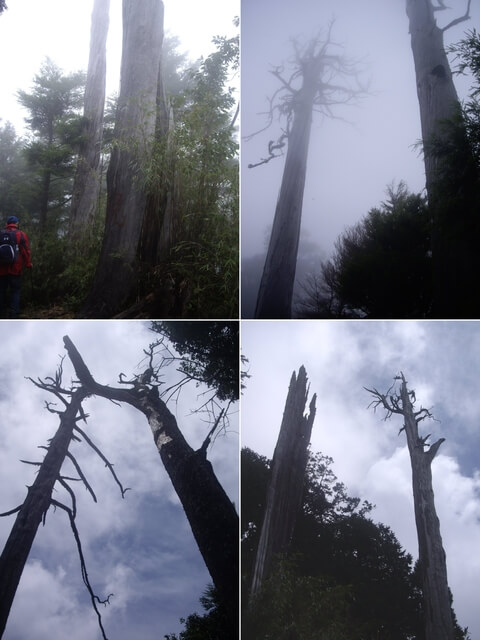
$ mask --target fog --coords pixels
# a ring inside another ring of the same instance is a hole
[[[302,214],[302,232],[297,270],[297,283],[304,273],[314,268],[331,253],[335,240],[345,228],[359,221],[373,207],[385,200],[387,186],[403,180],[412,192],[421,192],[424,188],[423,158],[415,146],[421,135],[414,69],[404,1],[369,0],[361,3],[355,0],[299,0],[295,2],[267,0],[257,3],[253,0],[242,0],[242,165],[241,169],[242,255],[242,316],[251,317],[283,171],[284,156],[252,169],[247,167],[268,156],[267,143],[281,134],[281,123],[275,121],[269,129],[252,138],[247,138],[267,124],[268,99],[279,87],[278,80],[270,73],[274,67],[283,64],[288,78],[288,62],[293,53],[292,38],[304,42],[320,33],[325,35],[330,21],[334,20],[331,40],[342,45],[345,56],[357,61],[361,80],[369,86],[369,94],[355,105],[337,107],[332,120],[314,113]],[[445,31],[445,45],[461,40],[465,31],[480,23],[480,4],[475,2],[470,11],[471,19]],[[465,13],[467,2],[455,0],[449,10],[436,13],[441,27]],[[469,87],[469,79],[456,77],[456,84],[460,98],[466,97]]]

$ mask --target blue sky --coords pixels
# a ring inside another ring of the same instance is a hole
[[[124,486],[132,487],[123,500],[105,465],[82,444],[73,443],[71,447],[96,494],[99,503],[94,503],[82,485],[76,487],[78,506],[77,524],[92,585],[100,597],[115,593],[110,606],[101,609],[107,636],[119,640],[138,638],[155,640],[182,628],[178,619],[201,609],[198,600],[211,580],[196,545],[184,513],[161,462],[145,417],[128,406],[119,407],[101,398],[90,398],[83,405],[90,416],[86,430],[110,461]],[[69,334],[97,381],[115,386],[121,371],[128,377],[143,370],[143,351],[155,337],[144,322],[119,322],[3,321],[0,326],[5,338],[1,379],[0,408],[4,417],[0,431],[0,511],[7,511],[22,502],[35,474],[34,467],[20,463],[19,459],[42,460],[43,451],[36,449],[56,432],[59,418],[44,409],[45,400],[55,400],[24,378],[54,375],[60,354],[64,354],[62,335]],[[17,593],[4,638],[8,640],[45,640],[68,635],[71,640],[100,637],[94,612],[82,581],[75,543],[65,513],[49,510],[45,527],[40,528]],[[238,436],[237,415],[232,413],[229,433],[215,441],[209,457],[223,486],[238,507]],[[186,438],[194,448],[199,447],[208,430],[202,416],[191,412],[199,403],[202,387],[184,387],[177,405],[172,401],[169,406]],[[3,548],[15,516],[0,519],[0,544]],[[173,365],[165,370],[166,382],[171,383],[178,375]],[[67,358],[64,363],[66,384],[75,376]],[[73,475],[68,461],[64,467]]]
[[[422,423],[421,435],[433,434],[430,442],[445,438],[432,467],[436,506],[440,522],[455,610],[461,625],[469,627],[472,639],[480,638],[480,615],[477,599],[480,570],[478,547],[480,535],[480,396],[478,389],[478,374],[480,362],[480,324],[476,322],[432,322],[316,321],[276,322],[242,321],[242,352],[249,360],[250,377],[242,401],[242,444],[271,459],[279,430],[291,373],[304,364],[310,384],[310,394],[317,393],[317,412],[312,434],[311,449],[333,457],[335,474],[347,485],[348,492],[374,503],[373,518],[390,526],[403,546],[415,559],[418,555],[412,496],[410,463],[404,433],[397,435],[403,423],[396,417],[384,422],[384,413],[367,408],[371,399],[364,386],[386,392],[398,371],[403,371],[420,404],[432,410],[435,420]]]

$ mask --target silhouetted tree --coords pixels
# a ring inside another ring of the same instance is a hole
[[[334,53],[336,45],[331,41],[331,23],[324,41],[319,35],[302,47],[294,42],[295,54],[291,76],[286,78],[283,74],[283,67],[277,67],[272,72],[281,85],[270,100],[270,119],[266,129],[270,125],[276,112],[282,116],[284,127],[280,138],[270,141],[268,151],[270,156],[249,167],[259,166],[278,156],[287,145],[287,150],[284,171],[262,278],[258,294],[255,318],[290,318],[300,231],[302,207],[308,152],[313,111],[318,111],[330,117],[334,105],[350,103],[364,91],[357,85],[351,86],[346,79],[358,80],[355,67],[342,56]]]

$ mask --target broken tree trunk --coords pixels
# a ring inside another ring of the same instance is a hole
[[[429,436],[421,438],[418,432],[418,424],[426,418],[432,418],[430,411],[421,407],[417,412],[414,408],[416,398],[414,391],[409,390],[403,372],[395,378],[400,381],[400,391],[392,396],[390,390],[384,395],[375,390],[366,389],[376,398],[373,402],[374,407],[381,405],[386,409],[388,418],[393,412],[402,415],[404,419],[404,425],[400,431],[405,430],[411,462],[415,519],[417,532],[419,551],[419,563],[422,579],[426,640],[454,640],[454,627],[447,576],[446,557],[442,542],[439,520],[435,509],[431,467],[432,462],[444,438],[440,439],[430,446],[426,444]]]
[[[77,415],[81,408],[81,404],[88,394],[84,389],[79,388],[72,394],[71,401],[65,411],[61,415],[59,428],[51,441],[44,459],[39,468],[38,474],[34,482],[28,489],[26,499],[19,509],[17,516],[0,558],[0,637],[2,637],[19,582],[39,526],[51,504],[53,488],[60,476],[60,471],[68,450],[72,437]]]
[[[218,593],[219,599],[232,622],[231,637],[238,637],[238,620],[239,522],[235,508],[215,475],[212,465],[206,458],[206,450],[202,447],[196,451],[191,448],[178,427],[176,419],[159,396],[158,387],[145,384],[138,384],[129,389],[106,386],[96,382],[69,336],[64,336],[64,344],[83,388],[91,394],[131,405],[144,414],[152,431],[153,438],[163,463],[183,507],[199,549]]]
[[[258,592],[264,579],[269,575],[275,555],[287,552],[290,544],[302,498],[310,438],[316,410],[315,406],[316,398],[314,393],[309,406],[309,414],[304,414],[308,394],[306,369],[301,365],[298,375],[292,374],[279,435],[272,460],[271,475],[267,494],[266,507],[255,563],[251,592],[252,597]]]

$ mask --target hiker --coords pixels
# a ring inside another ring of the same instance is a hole
[[[21,276],[23,267],[30,268],[32,267],[29,243],[28,237],[24,232],[19,230],[19,220],[15,215],[8,218],[6,228],[0,231],[0,318],[4,315],[8,306],[7,301],[8,291],[10,288],[10,318],[15,318],[19,317]]]

